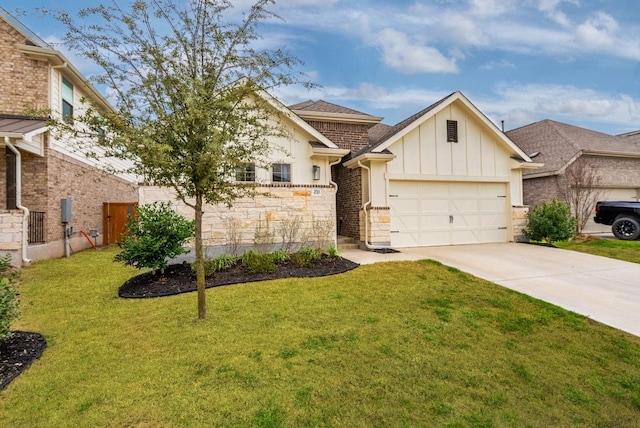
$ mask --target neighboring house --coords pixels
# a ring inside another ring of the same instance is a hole
[[[137,202],[137,185],[133,176],[116,177],[99,168],[99,163],[90,161],[67,140],[56,139],[46,126],[47,117],[34,118],[27,115],[27,111],[48,110],[71,121],[75,112],[82,108],[81,98],[86,97],[103,108],[111,108],[105,99],[87,82],[76,68],[58,51],[51,47],[0,7],[0,55],[3,59],[0,69],[0,214],[0,253],[11,253],[14,264],[19,265],[27,261],[62,256],[66,252],[89,248],[90,242],[79,232],[93,230],[101,234],[95,239],[99,245],[102,241],[103,225],[103,202]],[[71,199],[71,221],[66,225],[73,228],[75,233],[70,236],[70,246],[65,249],[61,199]]]
[[[564,177],[568,168],[586,165],[595,171],[597,179],[595,190],[600,194],[600,199],[605,200],[638,201],[640,197],[640,132],[634,132],[617,136],[610,135],[550,120],[545,120],[512,130],[506,133],[514,142],[537,161],[544,164],[541,168],[525,172],[523,176],[524,203],[531,206],[554,199],[562,199],[562,194],[568,189]],[[590,219],[583,231],[589,233],[610,231],[610,227],[596,224]]]
[[[393,127],[383,125],[380,118],[323,101],[308,101],[287,108],[272,100],[285,114],[287,127],[295,139],[273,142],[287,150],[292,156],[274,162],[272,170],[253,170],[261,191],[273,195],[236,201],[232,208],[209,206],[205,208],[204,240],[210,255],[236,248],[239,229],[243,248],[252,246],[267,225],[273,229],[276,243],[282,243],[281,232],[294,219],[300,219],[304,232],[329,225],[330,242],[335,242],[336,234],[351,237],[363,247],[379,248],[517,241],[526,217],[526,207],[522,206],[522,170],[538,167],[460,92],[456,92]],[[140,203],[174,199],[170,190],[156,187],[140,187]],[[183,214],[193,217],[193,213],[183,204],[175,202]],[[290,172],[285,183],[282,179],[282,170]]]

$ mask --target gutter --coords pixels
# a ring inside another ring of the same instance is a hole
[[[27,250],[28,252],[28,229],[29,209],[22,205],[21,196],[22,173],[21,172],[21,156],[20,151],[16,147],[12,145],[8,136],[5,136],[5,144],[16,156],[16,204],[17,208],[23,211],[22,238],[22,262],[28,265],[31,261],[28,257]]]

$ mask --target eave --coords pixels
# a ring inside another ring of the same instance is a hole
[[[337,156],[341,157],[345,156],[351,152],[347,149],[344,149],[324,147],[312,147],[312,156]]]
[[[92,100],[97,103],[98,106],[104,110],[116,111],[111,105],[93,85],[83,76],[81,72],[62,55],[59,51],[30,45],[21,44],[17,46],[19,50],[29,58],[40,61],[46,61],[52,66],[58,68],[64,68],[68,70],[70,79],[72,83],[84,89]]]
[[[360,162],[366,162],[377,161],[388,162],[394,160],[397,156],[394,154],[387,152],[385,153],[365,153],[356,157],[351,159],[343,164],[344,166],[351,169],[358,167]]]
[[[291,110],[302,119],[314,121],[336,121],[342,123],[352,123],[368,125],[372,126],[379,123],[384,118],[375,116],[344,113],[336,113],[301,110]]]

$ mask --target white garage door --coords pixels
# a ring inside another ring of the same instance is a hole
[[[638,201],[639,193],[637,188],[628,189],[616,188],[614,189],[600,189],[602,196],[600,196],[600,200],[613,201]],[[595,223],[592,218],[596,215],[594,210],[590,216],[583,230],[584,233],[601,233],[605,232],[607,233],[611,232],[611,226],[604,225]]]
[[[389,201],[391,212],[391,246],[396,247],[431,246],[499,242],[507,242],[507,211],[506,183],[498,183],[420,182],[416,181],[390,181]]]

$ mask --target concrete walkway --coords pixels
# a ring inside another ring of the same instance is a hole
[[[561,249],[525,244],[507,243],[437,247],[403,248],[400,253],[382,254],[358,250],[345,250],[341,256],[358,263],[365,264],[386,261],[432,259],[484,279],[586,316],[609,326],[640,336],[640,265]]]

